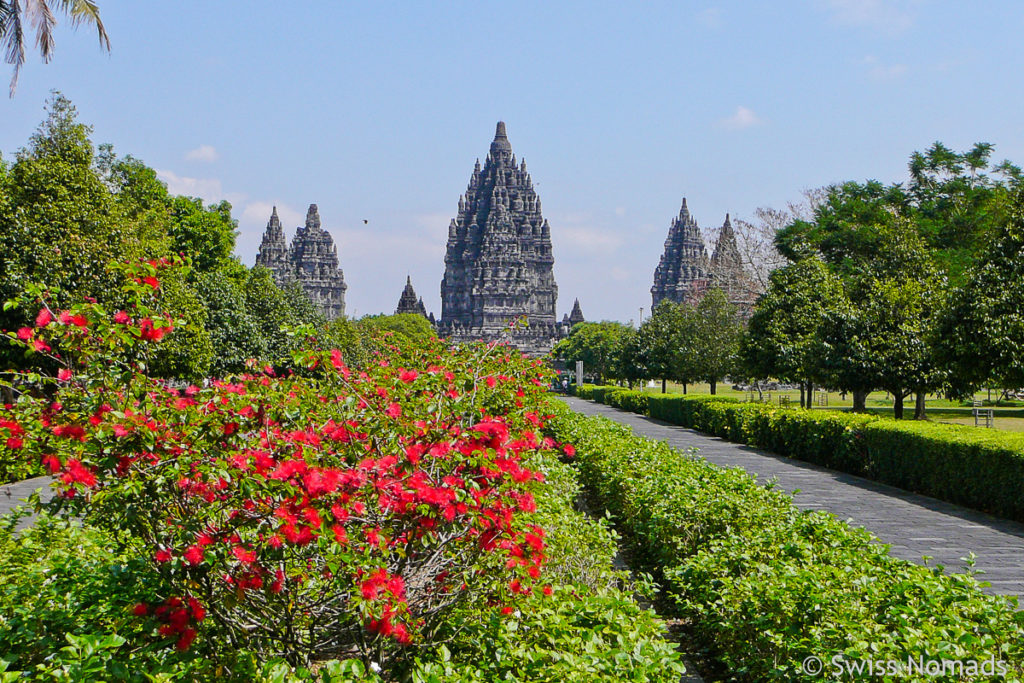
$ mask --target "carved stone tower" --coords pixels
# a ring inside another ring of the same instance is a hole
[[[518,165],[508,140],[504,122],[498,122],[494,139],[482,169],[477,159],[465,196],[459,198],[458,215],[450,222],[444,276],[441,284],[442,314],[438,325],[440,334],[458,339],[497,339],[512,321],[526,316],[529,328],[514,333],[511,341],[524,351],[541,352],[548,350],[560,333],[555,314],[557,287],[553,274],[553,260],[549,224],[542,216],[541,205],[524,162]]]
[[[275,206],[267,226],[255,264],[272,270],[279,285],[294,281],[299,283],[304,292],[328,320],[344,317],[345,308],[344,298],[347,288],[338,258],[337,249],[329,233],[321,227],[321,221],[316,204],[310,204],[304,226],[299,228],[289,247],[285,250],[285,237]]]
[[[720,231],[710,262],[709,274],[710,280],[709,285],[720,288],[726,295],[729,301],[737,307],[741,317],[749,318],[758,294],[757,288],[745,269],[730,219],[727,213],[725,221]]]
[[[664,299],[676,302],[690,301],[706,284],[708,274],[709,262],[707,254],[697,223],[691,216],[684,197],[679,215],[672,222],[665,244],[665,249],[654,275],[654,282],[651,290],[653,308]]]
[[[578,298],[574,300],[574,305],[571,312],[568,317],[568,321],[571,326],[585,322],[584,316],[583,316]]]
[[[398,305],[395,311],[395,314],[409,313],[422,315],[426,319],[428,316],[422,298],[418,298],[411,283],[411,276],[407,276],[407,282],[400,297]]]
[[[288,248],[284,232],[275,206],[274,206],[263,237],[256,259],[256,265],[265,267],[272,271],[276,278],[279,273],[283,276],[290,272],[288,260]]]

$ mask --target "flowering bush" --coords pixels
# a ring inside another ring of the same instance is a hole
[[[87,522],[146,547],[161,600],[136,604],[132,612],[157,636],[185,651],[206,639],[208,647],[245,648],[300,664],[315,657],[360,655],[366,662],[386,662],[433,640],[446,613],[466,600],[506,605],[539,590],[545,554],[544,530],[530,522],[535,488],[544,476],[523,464],[532,454],[555,445],[541,436],[535,398],[546,384],[542,367],[499,345],[448,351],[439,343],[403,352],[401,365],[381,357],[362,370],[350,369],[339,351],[318,348],[313,337],[289,367],[252,368],[251,374],[180,387],[146,375],[153,348],[179,324],[159,313],[160,271],[175,264],[152,262],[128,266],[130,305],[116,312],[88,302],[65,311],[49,309],[45,293],[33,292],[43,302],[33,325],[8,334],[30,353],[46,354],[58,369],[52,376],[21,374],[5,384],[20,395],[0,412],[0,458],[40,462],[59,479],[60,494],[49,504],[53,510],[82,516]]]

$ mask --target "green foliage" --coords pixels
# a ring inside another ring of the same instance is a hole
[[[874,416],[828,411],[799,411],[719,397],[643,394],[614,387],[591,387],[587,393],[592,399],[604,403],[783,455],[867,478],[1018,521],[1024,521],[1024,435],[954,425],[884,420]]]
[[[241,267],[221,269],[198,274],[195,280],[195,287],[206,313],[205,324],[213,350],[210,371],[214,376],[223,376],[244,371],[248,359],[263,359],[266,354],[266,342],[248,309],[244,285],[246,276]]]
[[[967,394],[988,382],[1007,387],[1024,387],[1024,356],[1020,342],[1024,337],[1024,318],[1020,315],[1024,307],[1024,191],[1015,195],[1012,211],[1008,220],[996,229],[991,242],[976,266],[968,274],[965,285],[953,294],[948,308],[939,322],[936,337],[937,355],[950,370],[951,383],[956,394]]]
[[[214,270],[222,263],[230,258],[234,249],[237,223],[231,216],[231,204],[226,201],[204,208],[201,198],[177,196],[170,201],[171,219],[169,230],[172,252],[191,256],[195,268],[202,272]]]
[[[636,548],[636,557],[659,576],[698,640],[736,681],[805,680],[800,666],[807,656],[886,659],[901,660],[912,657],[1006,661],[1013,677],[1024,672],[1024,621],[1015,610],[1015,602],[985,595],[971,576],[949,574],[894,558],[870,534],[822,513],[797,511],[788,495],[759,485],[741,470],[718,468],[689,453],[681,453],[663,443],[637,438],[629,429],[600,418],[583,418],[560,406],[553,422],[559,438],[574,443],[584,483],[607,507]],[[729,405],[728,401],[683,399],[691,403]],[[667,398],[651,396],[652,409]]]
[[[356,321],[356,325],[367,341],[376,340],[374,348],[378,348],[382,344],[403,346],[404,345],[421,346],[437,339],[437,335],[429,321],[421,315],[409,313],[365,316]]]
[[[821,321],[827,312],[839,313],[849,308],[839,280],[831,274],[824,262],[819,257],[811,256],[773,271],[769,277],[769,288],[758,301],[741,344],[741,357],[745,372],[753,378],[776,378],[787,382],[804,381],[814,378],[821,368],[821,359],[815,348]]]
[[[568,337],[558,342],[551,352],[554,357],[564,360],[573,368],[578,361],[583,361],[585,374],[596,378],[599,382],[608,377],[614,377],[619,366],[616,362],[616,355],[630,332],[629,326],[617,322],[603,321],[581,323],[573,327]]]
[[[695,315],[695,332],[692,345],[683,346],[684,356],[689,356],[683,363],[694,368],[696,379],[709,382],[713,394],[717,382],[737,369],[737,359],[743,327],[738,318],[736,307],[729,302],[724,292],[717,288],[710,288],[697,304]]]

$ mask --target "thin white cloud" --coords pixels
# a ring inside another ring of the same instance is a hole
[[[919,3],[914,0],[824,0],[824,6],[831,13],[833,21],[839,25],[865,28],[885,35],[894,36],[903,33],[913,25],[915,20],[914,6]]]
[[[763,123],[753,110],[743,106],[738,106],[734,114],[717,122],[720,127],[732,130],[739,130],[749,128],[760,125]]]
[[[202,145],[187,152],[185,156],[185,160],[190,161],[195,161],[209,163],[215,162],[219,159],[219,155],[215,147],[208,145]]]
[[[264,201],[253,201],[245,204],[239,217],[239,222],[243,229],[247,227],[257,227],[260,232],[265,228],[275,206],[285,232],[290,235],[299,226],[304,224],[305,213],[280,202]]]
[[[157,178],[167,185],[169,193],[173,195],[182,195],[194,197],[199,197],[208,203],[216,203],[226,199],[234,206],[239,206],[248,198],[244,193],[230,192],[225,192],[219,179],[213,178],[196,178],[184,176],[180,176],[173,171],[156,169]]]
[[[873,80],[882,82],[887,81],[893,81],[902,78],[908,71],[908,66],[905,64],[884,64],[875,56],[869,55],[861,61],[868,69],[868,76]]]
[[[625,216],[627,211],[625,207],[621,206],[614,208],[614,211],[615,215],[619,217],[623,217]]]

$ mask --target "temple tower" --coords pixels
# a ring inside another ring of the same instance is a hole
[[[275,280],[280,286],[289,282],[298,282],[304,292],[325,317],[330,320],[344,316],[346,284],[339,263],[336,245],[328,232],[321,227],[321,221],[316,204],[310,204],[304,226],[299,228],[289,247],[285,247],[285,236],[275,206],[266,229],[255,264],[266,267],[274,273]]]
[[[651,289],[652,297],[652,307],[656,307],[664,298],[674,302],[691,301],[706,285],[708,276],[709,260],[697,223],[690,215],[685,197],[680,212],[671,224],[661,259],[654,275],[654,282]]]
[[[418,298],[411,283],[411,276],[407,276],[407,282],[400,297],[395,314],[409,313],[422,315],[425,319],[428,317],[422,298]]]
[[[552,344],[559,333],[555,312],[557,289],[553,274],[553,260],[549,223],[542,217],[541,206],[524,161],[518,164],[508,139],[504,122],[499,122],[483,167],[477,159],[465,196],[460,197],[457,216],[450,222],[445,261],[445,272],[441,285],[442,313],[438,325],[440,333],[449,337],[495,339],[507,330],[510,321],[527,317],[529,329],[512,342],[524,350],[539,352]]]

